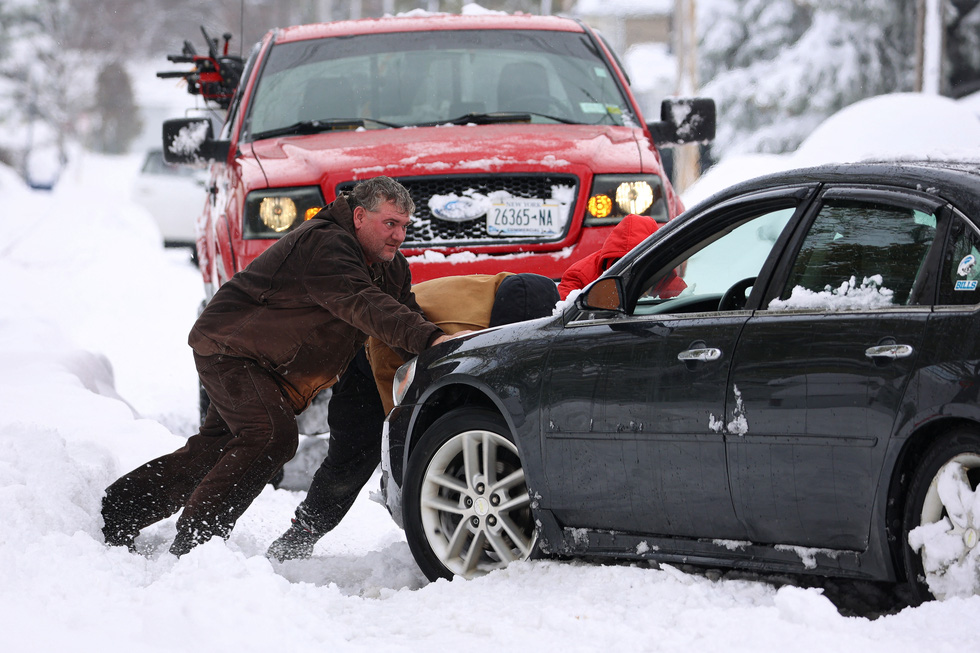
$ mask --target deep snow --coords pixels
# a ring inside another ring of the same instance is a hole
[[[344,523],[319,543],[314,559],[274,565],[262,554],[283,530],[303,493],[267,488],[239,521],[229,541],[214,540],[178,560],[165,552],[175,531],[172,519],[143,531],[144,556],[103,546],[99,505],[104,487],[132,467],[178,447],[196,422],[196,380],[186,337],[202,296],[201,281],[182,250],[164,250],[149,214],[126,199],[139,157],[106,158],[77,152],[53,194],[25,190],[8,170],[0,168],[0,280],[0,648],[4,651],[354,651],[457,650],[470,645],[505,650],[782,651],[860,651],[864,653],[973,650],[980,596],[902,609],[877,586],[830,583],[823,589],[668,567],[539,561],[517,564],[477,580],[428,583],[415,565],[402,535],[383,508],[368,497],[378,484],[371,482]]]

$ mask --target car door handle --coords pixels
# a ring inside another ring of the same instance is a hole
[[[866,357],[871,358],[885,358],[894,359],[905,358],[911,356],[913,352],[913,346],[902,344],[888,344],[886,345],[880,345],[867,348],[865,352]]]
[[[706,347],[684,350],[677,355],[678,360],[687,362],[690,361],[705,362],[718,360],[722,354],[721,349]]]

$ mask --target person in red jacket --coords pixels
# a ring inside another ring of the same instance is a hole
[[[561,299],[565,300],[572,291],[582,289],[597,278],[614,263],[657,230],[660,226],[655,219],[630,213],[615,227],[606,239],[599,251],[578,261],[567,269],[561,279],[558,288]],[[673,273],[661,284],[660,296],[664,298],[678,296],[686,287],[685,282]]]

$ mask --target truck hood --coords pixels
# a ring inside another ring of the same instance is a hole
[[[321,134],[285,137],[254,142],[242,147],[245,157],[250,151],[269,179],[288,180],[288,185],[320,185],[327,189],[342,181],[385,175],[394,177],[481,172],[564,172],[578,175],[606,173],[649,171],[651,161],[641,155],[638,140],[646,137],[640,129],[627,127],[582,125],[501,124],[427,127],[326,132]]]

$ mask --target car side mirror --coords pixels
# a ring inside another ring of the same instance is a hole
[[[163,153],[166,162],[176,164],[202,164],[208,161],[222,161],[227,159],[230,148],[230,141],[222,141],[214,140],[211,123],[207,118],[182,118],[168,120],[163,123]]]
[[[606,277],[598,280],[589,287],[582,300],[581,305],[583,309],[592,310],[623,311],[623,298],[620,285],[620,279],[616,277]]]
[[[716,109],[714,100],[709,98],[673,98],[663,100],[661,107],[661,121],[647,124],[656,147],[672,146],[690,143],[707,143],[715,138],[716,128]]]

